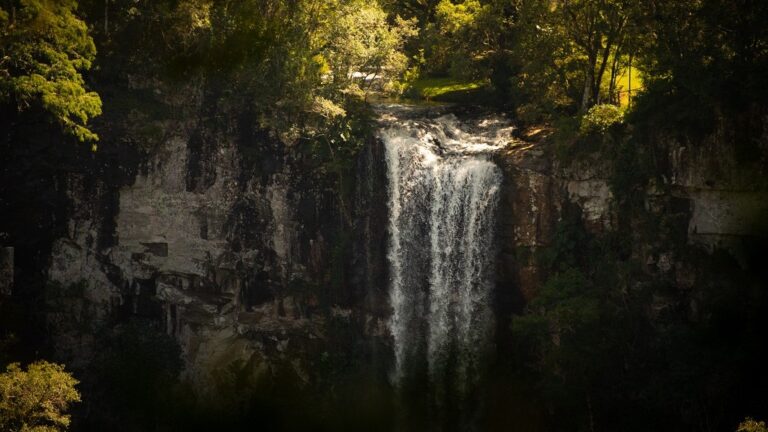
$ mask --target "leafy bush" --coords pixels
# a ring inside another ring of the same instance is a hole
[[[185,400],[179,400],[186,396],[178,392],[178,377],[183,367],[180,348],[175,340],[164,332],[152,321],[136,319],[116,326],[101,336],[98,342],[98,352],[90,366],[96,382],[96,388],[91,391],[89,415],[86,421],[89,430],[120,430],[127,431],[168,430],[160,426],[174,423],[173,419],[168,419]]]
[[[65,371],[64,366],[44,361],[39,361],[29,365],[26,371],[21,368],[18,363],[10,364],[4,373],[0,374],[0,430],[7,431],[36,431],[57,432],[66,430],[70,423],[70,416],[66,413],[71,403],[80,401],[80,393],[74,388],[78,381]]]
[[[0,7],[0,88],[0,103],[16,105],[20,111],[39,105],[58,122],[66,133],[82,141],[96,141],[99,137],[87,127],[88,120],[101,114],[101,100],[98,93],[87,91],[82,73],[90,69],[96,54],[95,44],[89,33],[87,24],[75,15],[77,3],[73,1],[52,2],[37,0],[20,1],[20,8],[10,8]]]
[[[583,134],[598,133],[604,133],[614,126],[623,122],[624,118],[624,113],[619,107],[611,104],[600,104],[592,107],[582,119],[581,122],[580,132]]]
[[[768,427],[765,422],[761,421],[757,421],[751,418],[748,418],[740,424],[736,432],[768,432]]]

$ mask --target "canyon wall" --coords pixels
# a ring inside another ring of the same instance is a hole
[[[502,249],[499,259],[499,295],[511,310],[518,311],[533,298],[546,279],[537,259],[537,252],[550,246],[556,241],[558,226],[568,209],[576,209],[586,230],[597,239],[620,232],[632,246],[624,259],[641,263],[646,276],[684,293],[685,301],[695,302],[696,290],[711,282],[708,278],[713,269],[702,267],[701,257],[723,252],[735,263],[735,271],[755,271],[755,261],[768,236],[768,131],[750,142],[749,157],[740,146],[738,126],[724,121],[712,133],[695,140],[682,136],[654,135],[650,142],[654,171],[648,173],[638,188],[622,192],[640,205],[622,209],[622,198],[615,195],[629,167],[616,163],[615,150],[605,146],[620,146],[617,142],[606,142],[600,150],[591,149],[574,158],[559,157],[552,131],[541,129],[527,130],[520,141],[511,143],[496,159],[505,171],[505,184],[500,231]],[[758,123],[766,124],[768,118],[763,117]],[[569,144],[585,146],[584,141]]]
[[[67,188],[73,206],[65,235],[55,241],[50,262],[46,320],[56,356],[74,368],[85,368],[97,348],[97,335],[133,317],[153,322],[180,344],[187,377],[201,388],[211,388],[212,374],[234,364],[246,365],[254,376],[268,374],[271,367],[286,366],[302,381],[311,382],[315,363],[331,354],[355,356],[386,331],[382,320],[386,317],[383,219],[386,215],[381,144],[370,138],[356,160],[354,190],[342,199],[334,178],[307,158],[300,139],[289,143],[270,131],[257,128],[252,119],[230,108],[215,105],[209,96],[195,94],[173,102],[195,115],[153,124],[162,136],[136,162],[127,181],[118,182],[106,175],[96,179],[70,174]]]
[[[195,116],[155,123],[163,138],[141,155],[118,183],[72,173],[66,186],[73,205],[65,234],[54,242],[48,275],[51,285],[46,318],[57,357],[76,368],[85,366],[93,356],[98,333],[131,317],[147,318],[180,343],[186,376],[199,385],[211,382],[216,372],[233,364],[246,365],[254,376],[268,374],[277,365],[287,365],[302,382],[314,382],[318,363],[331,356],[346,356],[390,369],[392,354],[386,322],[389,316],[386,252],[387,184],[382,142],[368,136],[357,158],[353,191],[341,198],[331,176],[308,161],[299,141],[290,142],[255,126],[254,122],[230,107],[217,107],[209,96],[200,94],[182,101]],[[622,219],[637,236],[628,254],[643,265],[648,277],[662,280],[686,292],[687,309],[695,310],[695,287],[703,276],[695,254],[725,250],[737,260],[748,260],[743,244],[768,236],[767,137],[758,142],[758,156],[746,164],[738,161],[727,126],[697,144],[664,137],[659,158],[665,168],[653,176],[641,194],[643,209],[624,216],[614,192],[617,169],[597,153],[566,163],[555,157],[553,140],[546,130],[534,131],[510,143],[494,158],[504,174],[498,220],[499,255],[495,297],[500,344],[511,314],[521,312],[547,278],[538,263],[536,252],[554,243],[565,210],[576,208],[587,231],[598,237],[616,231]],[[641,227],[656,222],[668,227],[644,238]],[[670,302],[660,297],[658,309]]]

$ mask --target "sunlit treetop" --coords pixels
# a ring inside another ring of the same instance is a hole
[[[85,23],[74,14],[78,2],[71,0],[21,0],[14,6],[0,6],[0,102],[14,105],[20,112],[36,106],[40,107],[52,115],[66,133],[82,141],[96,141],[99,137],[87,127],[88,120],[101,114],[101,101],[97,93],[87,91],[81,72],[89,69],[96,54],[96,48]]]
[[[9,365],[4,373],[0,373],[0,430],[9,431],[57,432],[67,430],[71,420],[67,412],[71,404],[80,401],[80,395],[75,387],[79,382],[65,371],[63,366],[43,361],[39,361],[31,364],[24,370],[16,363]]]

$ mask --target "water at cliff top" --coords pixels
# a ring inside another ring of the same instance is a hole
[[[494,322],[492,307],[493,276],[495,272],[495,235],[496,211],[502,175],[490,156],[509,141],[512,127],[504,118],[490,118],[461,121],[453,114],[430,114],[411,108],[390,106],[379,108],[383,125],[379,135],[385,146],[388,178],[389,234],[388,254],[390,299],[393,313],[389,324],[395,351],[393,379],[396,385],[424,376],[429,384],[431,396],[438,405],[447,398],[460,399],[476,386],[491,347]]]

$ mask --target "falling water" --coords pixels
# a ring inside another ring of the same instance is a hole
[[[380,134],[385,146],[389,188],[389,234],[388,257],[390,268],[390,300],[393,311],[390,323],[395,355],[393,380],[397,385],[425,371],[438,403],[447,393],[464,394],[476,384],[481,375],[483,361],[491,344],[493,325],[491,302],[495,257],[494,233],[495,215],[502,176],[500,170],[490,159],[490,155],[504,144],[511,130],[507,123],[499,119],[462,123],[453,115],[444,115],[433,119],[404,115],[406,108],[389,107],[383,116],[386,122]]]

